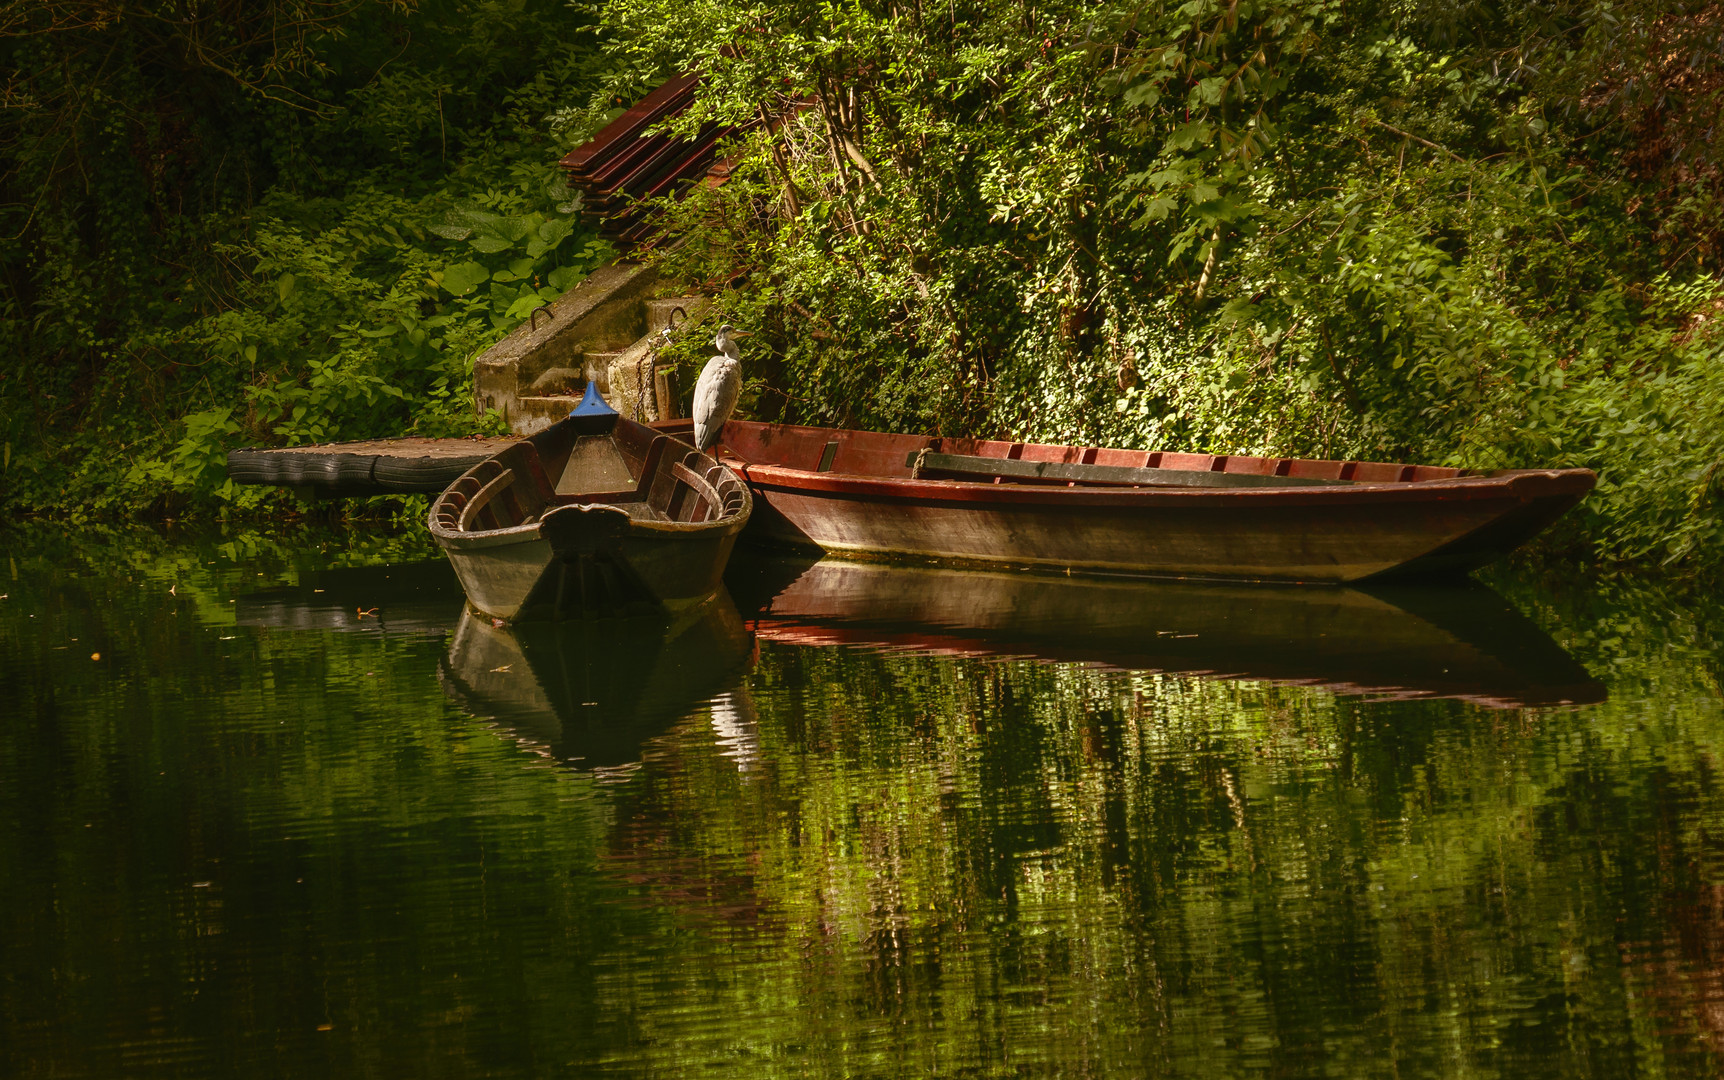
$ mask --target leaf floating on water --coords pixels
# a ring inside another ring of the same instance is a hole
[[[101,661],[101,652],[93,652],[89,658],[93,661]]]
[[[512,664],[506,664],[489,670],[493,673],[509,672],[512,668]]]
[[[177,583],[169,588],[170,595],[177,595]]]

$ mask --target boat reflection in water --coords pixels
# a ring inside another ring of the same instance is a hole
[[[638,762],[645,742],[666,731],[708,701],[712,701],[715,735],[733,757],[752,748],[752,713],[736,689],[750,656],[751,640],[732,600],[722,589],[709,601],[670,620],[662,616],[590,619],[500,627],[484,616],[462,615],[439,671],[447,694],[467,711],[494,721],[521,742],[557,760],[583,768],[604,769]]]
[[[240,626],[450,638],[438,675],[447,694],[468,712],[487,719],[521,743],[577,767],[601,769],[638,762],[643,744],[710,703],[713,738],[722,753],[746,772],[758,755],[753,706],[741,681],[752,652],[752,639],[729,595],[722,588],[707,601],[673,618],[660,613],[500,627],[465,608],[460,582],[446,560],[306,571],[297,586],[264,590],[237,598],[236,621]]]
[[[849,645],[941,655],[1015,657],[1084,663],[1104,667],[1299,684],[1390,698],[1453,697],[1495,708],[1567,705],[1602,701],[1607,691],[1553,640],[1494,591],[1476,583],[1374,590],[1107,580],[892,566],[831,560],[815,562],[756,557],[732,564],[731,586],[760,639],[807,645]]]

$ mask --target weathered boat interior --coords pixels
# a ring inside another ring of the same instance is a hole
[[[700,466],[702,456],[676,439],[628,421],[619,421],[609,434],[581,435],[572,426],[553,428],[541,436],[518,443],[469,471],[454,483],[437,505],[437,524],[453,532],[470,533],[508,529],[537,522],[548,510],[570,505],[608,506],[631,519],[673,523],[702,523],[741,511],[746,493],[721,465]]]
[[[1172,486],[1226,488],[1411,483],[1486,474],[1458,468],[1378,462],[1147,451],[867,432],[781,425],[735,424],[727,426],[725,442],[737,456],[752,463],[776,465],[814,472],[833,472],[890,478],[959,480],[1003,484],[1128,487]],[[660,430],[677,430],[667,423]]]

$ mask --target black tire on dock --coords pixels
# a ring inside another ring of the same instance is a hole
[[[227,457],[227,474],[235,483],[264,485],[285,484],[285,480],[281,479],[282,471],[278,456],[272,456],[266,452],[248,448],[230,451]]]
[[[380,456],[376,461],[373,472],[373,480],[385,490],[411,492],[441,492],[468,470],[490,456],[487,452],[461,457],[424,457],[412,458]]]
[[[279,451],[244,449],[228,453],[228,476],[237,483],[272,485],[290,487],[316,487],[334,494],[375,494],[381,491],[373,477],[376,455],[338,453],[286,453]]]
[[[325,455],[304,455],[304,484],[338,490],[364,490],[375,487],[373,473],[377,459],[375,455],[329,454]]]

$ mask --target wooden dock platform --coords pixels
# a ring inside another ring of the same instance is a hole
[[[468,469],[515,442],[516,438],[423,438],[405,437],[281,448],[248,448],[231,451],[227,459],[228,476],[237,483],[313,489],[318,496],[334,497],[441,491]]]

